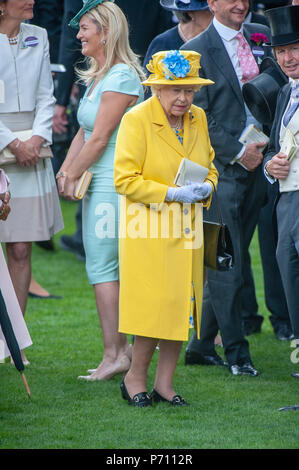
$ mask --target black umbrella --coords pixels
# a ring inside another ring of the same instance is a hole
[[[18,343],[15,336],[5,303],[2,293],[0,288],[0,325],[12,358],[17,369],[21,374],[28,396],[31,397],[31,393],[24,373],[21,371],[24,371],[24,366],[19,347]]]

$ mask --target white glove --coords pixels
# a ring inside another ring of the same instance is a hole
[[[200,195],[200,189],[203,184],[195,183],[188,184],[189,182],[185,185],[177,188],[169,187],[167,193],[165,200],[168,201],[175,201],[183,203],[193,203],[197,202],[202,198]],[[211,193],[211,188],[210,191]]]
[[[200,200],[205,199],[210,195],[212,191],[212,187],[210,183],[206,182],[205,182],[201,184],[198,184],[198,186],[195,190],[195,191],[198,196],[198,197]]]

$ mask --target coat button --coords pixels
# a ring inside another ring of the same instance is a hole
[[[187,208],[186,208],[183,210],[184,214],[188,214],[189,212]]]
[[[190,228],[185,228],[184,232],[187,234],[190,233]]]

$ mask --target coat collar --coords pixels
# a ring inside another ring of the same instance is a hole
[[[194,109],[192,105],[188,113],[185,113],[184,118],[184,140],[182,145],[173,131],[170,126],[164,111],[157,96],[153,96],[150,100],[151,110],[151,120],[154,126],[157,135],[176,151],[178,155],[184,158],[188,158],[195,144],[197,136],[197,129],[198,117],[192,110]]]

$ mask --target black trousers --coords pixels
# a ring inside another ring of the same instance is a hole
[[[244,271],[246,257],[252,237],[258,221],[259,215],[264,199],[264,188],[260,183],[263,176],[261,166],[254,172],[248,172],[237,163],[232,166],[228,165],[219,176],[217,193],[224,222],[228,225],[232,237],[235,259],[235,264],[232,270],[228,272],[221,272],[208,270],[207,281],[204,291],[204,296],[200,340],[193,335],[188,345],[187,349],[206,355],[214,352],[214,340],[219,328],[221,333],[226,357],[229,364],[241,364],[250,360],[249,343],[245,338],[242,327],[242,289],[244,285]],[[212,220],[217,220],[216,213],[215,200],[211,206],[210,210],[205,213],[205,218]]]

